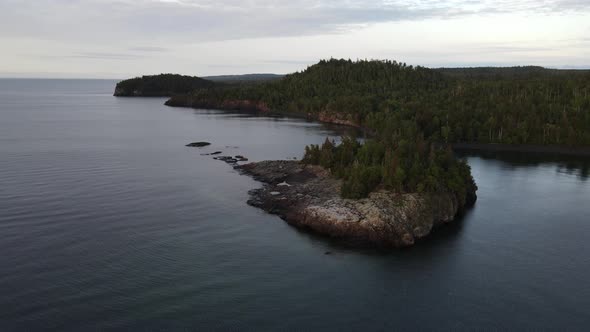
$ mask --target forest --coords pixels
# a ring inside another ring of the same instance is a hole
[[[115,89],[114,96],[135,96],[158,97],[167,97],[182,94],[187,94],[198,89],[214,87],[214,82],[197,77],[172,74],[159,74],[161,75],[145,76],[125,80],[118,83]]]
[[[303,162],[321,165],[331,170],[334,175],[344,179],[342,196],[352,198],[366,197],[375,188],[383,187],[402,192],[419,192],[452,191],[464,198],[465,187],[472,184],[469,167],[462,161],[454,158],[448,144],[457,142],[585,146],[590,145],[590,72],[552,70],[539,67],[431,69],[393,61],[363,60],[356,61],[331,59],[321,61],[303,71],[288,75],[279,80],[266,83],[199,89],[190,94],[191,100],[215,106],[229,100],[246,100],[267,105],[275,112],[298,113],[317,118],[321,115],[344,120],[372,131],[372,138],[361,144],[350,138],[345,138],[339,146],[328,140],[321,146],[308,146]]]
[[[210,105],[227,100],[248,100],[265,103],[274,111],[294,114],[299,113],[310,115],[331,114],[338,118],[350,121],[359,126],[383,132],[392,132],[410,123],[423,133],[425,138],[448,143],[461,142],[519,144],[549,144],[579,146],[590,146],[590,71],[544,69],[538,67],[433,69],[417,66],[411,66],[393,61],[357,61],[332,59],[321,61],[301,72],[287,75],[281,80],[255,85],[248,84],[195,90],[191,96],[196,100],[207,100]]]

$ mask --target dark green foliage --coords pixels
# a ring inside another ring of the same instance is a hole
[[[314,145],[306,147],[306,152],[303,159],[303,163],[320,165],[330,170],[332,174],[343,179],[342,197],[356,199],[365,197],[372,191],[379,187],[398,192],[454,192],[464,203],[469,186],[474,186],[469,167],[464,161],[455,159],[449,147],[438,147],[434,144],[428,143],[420,137],[410,140],[402,139],[397,144],[389,145],[377,139],[371,139],[360,145],[354,138],[344,137],[341,144],[337,145],[327,139],[322,146]]]
[[[258,84],[248,84],[200,89],[185,97],[172,98],[169,104],[221,106],[227,101],[246,100],[251,103],[262,104],[275,112],[296,113],[334,122],[344,122],[370,129],[373,138],[361,145],[353,138],[345,138],[339,146],[328,140],[321,146],[307,146],[303,162],[321,165],[343,180],[342,196],[352,198],[364,197],[379,187],[402,192],[454,192],[465,202],[468,189],[475,187],[467,164],[454,158],[446,143],[470,142],[474,143],[590,145],[590,72],[550,70],[538,67],[443,69],[436,70],[389,61],[355,61],[330,59],[309,67],[303,72],[288,75],[277,81]]]
[[[219,87],[194,92],[191,100],[206,101],[211,105],[219,104],[226,100],[250,100],[263,103],[276,112],[301,113],[315,117],[328,114],[336,118],[392,135],[384,139],[391,141],[409,132],[422,133],[426,139],[443,142],[527,144],[590,145],[590,71],[552,70],[539,67],[434,69],[410,66],[392,61],[355,61],[330,59],[309,67],[303,72],[288,75],[280,80],[261,84]]]
[[[185,76],[173,74],[159,74],[161,75],[139,77],[122,81],[117,84],[115,91],[115,96],[170,96],[189,93],[197,89],[212,87],[216,83],[197,77]]]
[[[202,78],[212,81],[229,84],[244,83],[258,83],[272,81],[281,79],[285,75],[269,74],[259,73],[261,74],[230,75],[208,76]]]

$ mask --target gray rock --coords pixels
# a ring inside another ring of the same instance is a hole
[[[264,183],[263,188],[251,190],[249,204],[279,216],[292,225],[308,229],[320,234],[373,244],[378,246],[401,247],[413,245],[419,239],[428,236],[435,226],[449,222],[468,205],[473,204],[474,200],[462,205],[455,194],[446,192],[434,193],[398,193],[382,190],[371,193],[368,198],[353,200],[340,198],[341,180],[333,178],[328,171],[318,166],[305,165],[295,161],[264,161],[239,166],[235,168]],[[474,196],[476,188],[472,188],[470,194]],[[275,190],[280,185],[281,193]]]
[[[211,143],[207,142],[195,142],[185,145],[188,147],[203,147],[211,145]]]

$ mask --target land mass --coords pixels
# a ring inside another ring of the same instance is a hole
[[[255,74],[230,75],[206,76],[202,78],[215,82],[224,83],[241,83],[260,82],[264,82],[276,80],[283,78],[285,75],[274,74],[266,73],[259,73]]]
[[[161,74],[138,77],[121,81],[116,86],[114,96],[121,97],[169,97],[189,94],[198,89],[206,89],[215,87],[226,88],[243,84],[256,84],[273,81],[281,79],[285,75],[269,74],[260,74],[226,75],[201,77],[172,74]]]
[[[250,204],[279,215],[293,225],[310,228],[316,232],[388,246],[407,246],[430,233],[435,225],[451,221],[459,213],[475,203],[477,187],[466,162],[454,156],[452,147],[487,145],[495,148],[514,145],[564,147],[568,150],[590,146],[590,71],[561,71],[537,67],[433,69],[391,61],[364,60],[358,61],[330,59],[279,79],[251,84],[226,84],[218,83],[173,96],[165,104],[171,106],[218,109],[237,111],[297,115],[320,121],[363,128],[372,134],[362,142],[353,137],[343,137],[339,144],[328,139],[321,145],[307,146],[301,163],[272,161],[240,166],[243,172],[267,183],[262,189],[251,192]],[[232,158],[224,160],[234,163]]]
[[[476,188],[472,181],[465,202],[453,192],[423,193],[399,193],[382,189],[371,192],[367,198],[357,199],[344,199],[339,195],[344,181],[335,178],[325,169],[320,166],[308,165],[295,161],[265,161],[236,167],[246,174],[266,184],[261,188],[250,191],[249,204],[279,216],[293,226],[309,229],[317,233],[360,243],[386,247],[402,247],[414,245],[416,241],[429,235],[435,227],[452,221],[467,208],[475,203],[477,197],[475,193]]]
[[[214,82],[197,77],[172,74],[159,74],[161,75],[145,76],[130,79],[119,82],[116,86],[114,96],[123,97],[169,97],[181,94],[187,94],[197,89],[214,87]]]
[[[188,94],[174,96],[165,103],[170,106],[250,111],[304,116],[316,120],[365,128],[378,132],[398,132],[409,124],[429,140],[446,143],[504,144],[590,146],[590,70],[558,70],[532,66],[499,68],[445,68],[433,69],[391,61],[356,61],[331,59],[321,61],[303,71],[287,75],[281,79],[258,84],[218,87],[196,90]]]

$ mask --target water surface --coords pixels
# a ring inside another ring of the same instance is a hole
[[[52,330],[69,331],[95,329],[129,330],[294,330],[309,329],[343,331],[409,329],[522,329],[585,330],[590,323],[590,287],[587,281],[590,270],[590,189],[588,160],[553,156],[488,154],[466,155],[480,189],[478,203],[461,221],[439,229],[435,236],[406,251],[381,251],[353,248],[293,229],[276,217],[246,205],[247,191],[261,185],[224,164],[199,153],[219,150],[231,155],[242,154],[253,160],[301,157],[305,144],[320,143],[328,136],[338,137],[344,130],[296,119],[253,117],[208,110],[166,108],[161,98],[112,98],[113,81],[39,80],[0,80],[0,330]],[[214,143],[203,151],[184,147],[185,143],[204,140]]]

